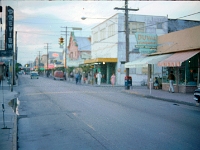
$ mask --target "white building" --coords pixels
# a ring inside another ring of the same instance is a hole
[[[109,18],[100,24],[92,28],[91,59],[85,61],[85,64],[89,64],[94,65],[93,73],[100,72],[105,75],[105,82],[110,84],[110,77],[115,71],[116,77],[116,84],[120,85],[124,85],[124,79],[126,74],[124,65],[126,61],[126,56],[125,23],[125,14],[119,13]],[[133,61],[139,57],[142,57],[144,51],[151,50],[149,49],[153,47],[149,47],[140,48],[140,52],[136,52],[132,51],[138,46],[136,39],[135,33],[142,33],[140,34],[146,33],[147,35],[156,37],[164,34],[168,33],[168,20],[167,16],[157,16],[139,15],[129,14],[129,27],[130,31],[129,40],[129,61]],[[132,76],[133,84],[141,84],[141,80],[142,81],[147,79],[147,67],[138,67],[130,69],[129,75]],[[161,72],[161,68],[154,68],[160,72]]]

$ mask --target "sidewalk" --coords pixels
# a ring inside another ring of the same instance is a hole
[[[124,90],[122,91],[130,94],[134,94],[136,95],[145,97],[160,100],[171,102],[177,103],[178,104],[182,104],[192,106],[197,106],[199,105],[195,103],[197,102],[192,98],[194,97],[193,93],[170,93],[167,91],[151,89],[151,93],[150,90],[145,86],[134,86],[129,90]]]
[[[6,81],[4,79],[3,84],[3,88],[1,82],[0,91],[0,101],[1,105],[0,114],[0,149],[5,150],[17,150],[17,116],[14,112],[14,110],[13,110],[16,105],[16,100],[15,102],[18,93],[14,92],[16,91],[11,92],[10,88]],[[2,104],[4,104],[4,110],[3,112],[3,108]],[[16,86],[15,84],[14,86]]]
[[[169,93],[168,91],[164,91],[160,89],[159,90],[151,89],[151,91],[150,93],[150,89],[147,88],[147,86],[133,86],[129,89],[131,90],[125,90],[125,87],[122,85],[116,85],[113,87],[121,87],[123,88],[122,92],[123,92],[140,96],[148,98],[152,98],[155,99],[160,100],[182,104],[192,106],[199,106],[193,98],[194,97],[193,93]],[[87,84],[83,83],[82,85],[85,85],[97,87],[112,87],[112,85],[110,84],[101,83],[101,85],[100,86],[96,84],[90,85],[92,84]],[[75,83],[75,81],[65,81],[71,83]]]

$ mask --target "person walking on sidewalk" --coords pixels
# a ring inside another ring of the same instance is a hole
[[[101,80],[102,76],[100,71],[96,76],[97,80],[97,84],[100,85],[101,84]]]
[[[78,73],[75,74],[76,85],[78,82],[80,74]]]
[[[170,92],[174,93],[174,89],[173,84],[175,80],[175,75],[174,77],[173,71],[171,71],[168,77],[169,82],[170,84],[169,88],[169,92]]]
[[[112,74],[114,75],[112,75],[110,80],[113,87],[115,85],[115,81],[116,77],[114,73]]]
[[[156,76],[154,80],[154,85],[155,89],[159,89],[159,85],[158,78]]]

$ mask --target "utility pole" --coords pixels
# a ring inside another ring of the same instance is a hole
[[[67,27],[61,27],[66,29],[64,30],[66,31],[62,31],[60,32],[65,32],[64,36],[65,35],[66,36],[65,39],[65,53],[64,58],[65,60],[64,65],[65,69],[65,73],[67,73],[67,52],[68,48],[67,43],[67,30],[68,28],[72,28],[72,30],[82,30],[82,28],[76,27],[69,27],[65,26]]]
[[[67,71],[67,49],[68,51],[67,46],[67,26],[65,27],[61,27],[66,29],[64,30],[66,31],[62,31],[60,32],[65,32],[64,36],[65,34],[65,44],[64,57],[64,64],[65,74]]]
[[[49,56],[48,52],[49,46],[50,43],[44,43],[48,46],[44,47],[47,49],[47,72],[48,72],[48,62]],[[47,73],[47,77],[48,77],[48,73]]]
[[[126,63],[129,62],[129,35],[130,31],[129,30],[129,25],[128,27],[129,23],[128,18],[129,14],[128,16],[128,11],[137,11],[140,9],[129,9],[128,6],[128,0],[125,0],[125,8],[120,8],[116,7],[113,9],[118,10],[125,10],[125,28],[126,38],[125,36],[126,44]],[[129,75],[129,68],[126,68],[126,77],[130,76]],[[129,90],[130,88],[130,86],[128,86],[127,85],[126,90]]]

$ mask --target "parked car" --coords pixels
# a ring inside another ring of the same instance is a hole
[[[22,75],[24,73],[21,71],[17,73],[20,75]]]
[[[194,100],[198,103],[200,103],[200,88],[199,88],[195,90],[194,93]]]
[[[31,72],[30,75],[31,79],[35,78],[38,79],[39,79],[39,75],[38,72]]]
[[[64,80],[64,75],[63,71],[55,71],[54,74],[54,80],[60,79],[58,80]]]

